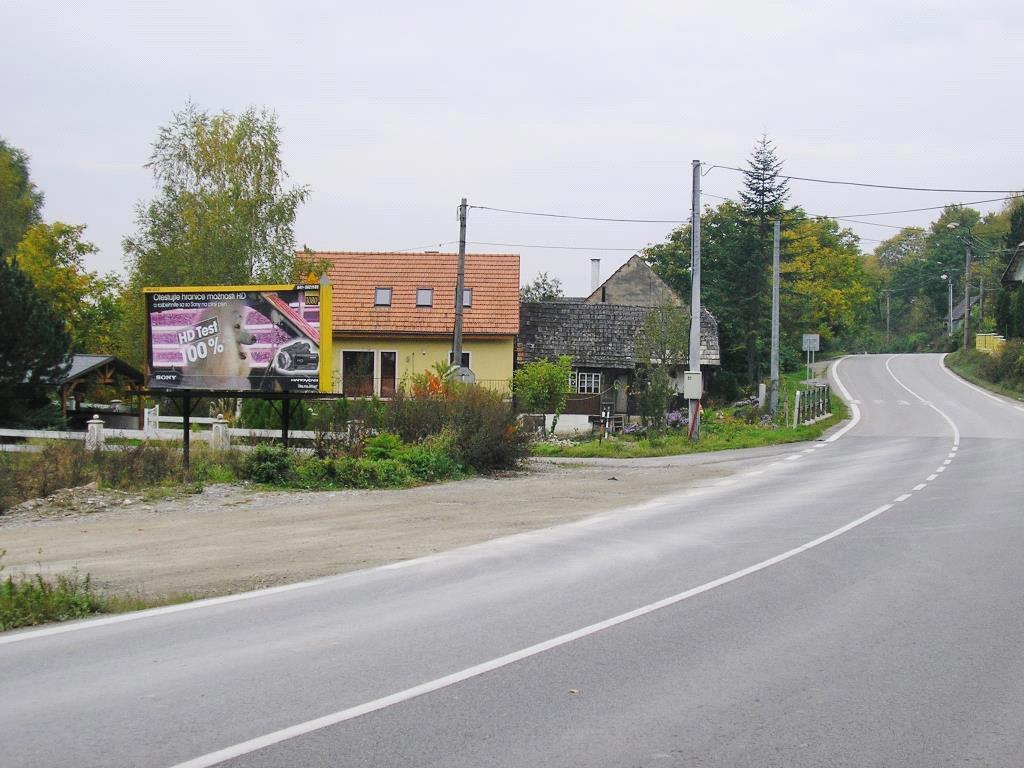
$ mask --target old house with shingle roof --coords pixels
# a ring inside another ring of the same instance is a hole
[[[438,363],[451,363],[457,271],[457,253],[315,252],[313,258],[326,261],[333,291],[332,318],[335,389],[349,396],[392,396],[403,378],[430,370]],[[519,256],[506,254],[466,254],[465,265],[462,363],[473,371],[479,383],[507,391],[514,364],[514,340],[519,328]]]
[[[667,305],[676,306],[688,313],[690,307],[638,256],[634,256],[584,299],[521,304],[517,359],[520,364],[539,359],[553,359],[566,354],[573,359],[573,388],[580,397],[576,397],[577,410],[596,414],[602,405],[622,415],[634,411],[629,394],[636,366],[650,361],[636,360],[634,352],[635,339],[652,309]],[[701,307],[701,366],[720,366],[720,359],[717,322],[708,309]]]

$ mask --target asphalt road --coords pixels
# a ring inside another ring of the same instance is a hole
[[[855,421],[827,442],[784,447],[744,462],[734,476],[645,505],[406,563],[231,599],[0,636],[0,764],[7,766],[730,766],[1020,766],[1024,761],[1024,407],[973,388],[943,370],[938,355],[847,357],[835,372],[855,404]]]

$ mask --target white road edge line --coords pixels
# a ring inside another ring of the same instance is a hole
[[[853,399],[840,378],[838,371],[840,366],[847,357],[842,357],[836,361],[829,371],[836,384],[842,398],[847,404],[851,411],[852,415],[850,423],[844,426],[833,435],[825,439],[825,443],[833,443],[856,426],[862,417],[858,405],[860,401]]]
[[[892,508],[893,504],[887,503],[841,527],[811,541],[773,557],[685,591],[639,608],[436,679],[372,701],[345,709],[218,750],[175,765],[170,768],[206,768],[312,732],[348,721],[454,685],[641,617],[725,585],[780,563],[827,542],[865,523]]]
[[[927,483],[921,483],[913,487],[913,491],[918,491],[922,490],[926,487]]]
[[[965,380],[950,370],[945,363],[946,353],[939,358],[939,367],[948,375],[965,386],[981,394],[989,399],[1005,405],[1012,405],[1012,402],[999,397],[972,383]],[[1024,408],[1014,405],[1017,410],[1024,411]]]
[[[939,476],[936,474],[930,474],[926,479],[926,481],[930,482],[935,480]]]
[[[896,497],[895,501],[897,502],[901,502],[905,501],[910,498],[912,494],[908,493],[906,493]]]

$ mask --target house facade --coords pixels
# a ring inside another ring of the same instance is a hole
[[[636,337],[652,310],[661,306],[675,306],[688,313],[689,307],[640,257],[634,256],[586,298],[522,304],[520,310],[520,333],[517,346],[517,360],[520,364],[567,355],[573,360],[571,412],[598,414],[602,408],[610,408],[615,414],[632,414],[636,410],[630,394],[637,365],[651,362],[636,359],[634,348]],[[717,320],[703,307],[701,313],[701,366],[720,366]],[[669,372],[681,393],[683,365]]]
[[[333,292],[332,311],[334,390],[350,397],[368,396],[391,397],[405,379],[451,362],[457,273],[457,253],[317,252],[312,258],[326,261]],[[519,256],[504,254],[466,254],[465,261],[462,364],[472,370],[479,384],[507,392],[514,364],[514,340],[519,328]]]

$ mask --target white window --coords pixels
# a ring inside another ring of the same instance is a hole
[[[601,372],[591,372],[573,371],[570,377],[570,386],[573,391],[583,394],[601,394]]]
[[[375,290],[375,306],[391,306],[392,300],[392,288],[388,287],[377,287]]]
[[[468,308],[472,306],[472,288],[464,288],[463,293],[463,307]]]
[[[433,288],[417,288],[416,303],[417,307],[432,307],[433,301]]]

